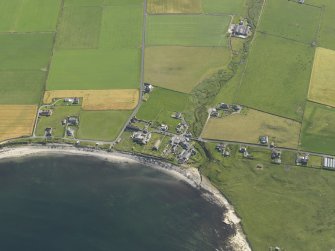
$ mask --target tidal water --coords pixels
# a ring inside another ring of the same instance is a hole
[[[202,198],[200,192],[186,184],[167,175],[139,164],[119,163],[113,163],[90,157],[68,156],[42,156],[0,161],[0,250],[5,251],[77,251],[161,251],[188,250],[192,251],[223,250],[231,250],[226,245],[227,239],[234,231],[230,226],[223,223],[222,218],[224,210],[208,202]]]

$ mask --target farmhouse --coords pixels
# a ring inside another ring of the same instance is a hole
[[[244,22],[242,21],[238,24],[233,24],[230,26],[228,31],[232,36],[245,39],[246,38],[251,35],[251,30],[250,26],[249,26]]]
[[[54,129],[50,128],[46,128],[45,131],[45,137],[52,137],[52,130]]]
[[[78,126],[79,124],[79,119],[77,117],[71,116],[67,118],[67,124],[73,126]]]
[[[298,153],[296,160],[296,165],[302,165],[306,166],[308,163],[309,159],[309,155],[307,154],[299,155]]]
[[[74,136],[74,130],[70,128],[69,127],[66,131],[67,136],[72,137]]]
[[[325,157],[323,160],[323,167],[327,169],[335,170],[335,159],[330,157]]]
[[[149,93],[153,90],[153,86],[152,85],[148,83],[144,83],[144,91],[145,93]]]
[[[150,141],[151,137],[151,133],[149,132],[140,131],[138,132],[134,132],[131,138],[132,138],[134,142],[142,145],[145,145]]]
[[[40,110],[38,114],[40,115],[38,116],[47,116],[48,117],[52,115],[52,110]]]
[[[300,4],[304,4],[305,0],[298,0],[299,5]]]
[[[269,137],[267,136],[260,136],[259,140],[262,145],[267,145],[269,142]]]

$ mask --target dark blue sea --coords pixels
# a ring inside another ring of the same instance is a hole
[[[199,191],[184,183],[162,173],[139,164],[119,163],[112,163],[91,157],[65,156],[44,156],[42,157],[28,157],[10,160],[1,160],[0,165],[0,251],[140,251],[166,251],[183,250],[187,251],[232,250],[226,245],[228,237],[235,231],[222,222],[223,209],[204,200]]]

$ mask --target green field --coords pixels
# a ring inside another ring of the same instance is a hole
[[[227,32],[231,17],[227,16],[192,15],[155,15],[153,16],[148,16],[147,21],[147,36],[146,41],[147,45],[169,45],[192,46],[227,46]]]
[[[267,112],[296,120],[301,121],[308,90],[308,88],[314,54],[314,48],[300,43],[294,42],[284,39],[257,33],[250,52],[246,69],[237,98],[238,102],[247,106]]]
[[[207,13],[218,13],[237,14],[242,14],[244,8],[246,3],[246,0],[224,0],[226,1],[218,0],[202,0],[204,12]]]
[[[90,139],[97,140],[110,141],[115,140],[124,125],[129,117],[131,113],[130,111],[82,111],[80,114],[80,124],[78,132],[77,137],[83,139]]]
[[[148,8],[148,13],[202,13],[202,0],[148,0],[148,4],[147,10]]]
[[[306,108],[302,128],[301,138],[300,140],[302,149],[312,151],[318,152],[322,153],[335,154],[335,129],[334,125],[335,121],[335,109],[326,106],[308,102]]]
[[[63,9],[63,13],[60,22],[57,33],[56,48],[59,49],[66,49],[95,48],[98,46],[100,33],[101,22],[103,10],[101,7],[80,7],[77,6],[73,7],[67,7]]]
[[[138,118],[143,119],[149,121],[155,121],[159,123],[163,123],[168,125],[172,132],[174,128],[180,121],[170,117],[175,112],[184,112],[186,108],[189,101],[189,96],[185,94],[164,89],[160,88],[155,88],[147,101],[143,103],[137,115]]]
[[[319,25],[320,19],[321,9],[316,7],[311,6],[306,4],[298,4],[294,1],[280,0],[267,0],[263,14],[261,18],[260,26],[258,27],[258,31],[266,32],[266,33],[307,43],[311,43],[311,42],[316,40],[316,33]]]
[[[53,34],[0,34],[0,70],[39,70],[43,69],[46,71],[50,60],[52,49]]]
[[[201,170],[232,203],[237,212],[242,219],[242,224],[253,250],[267,250],[271,247],[279,246],[283,250],[302,250],[306,251],[329,250],[335,246],[335,232],[333,214],[335,204],[335,195],[333,191],[335,184],[335,173],[306,167],[293,167],[286,165],[276,166],[269,164],[267,159],[243,160],[238,157],[223,160],[221,156],[220,162],[212,163]],[[263,164],[263,169],[256,169],[257,164]],[[269,158],[269,153],[263,158]],[[295,163],[293,158],[290,163]],[[213,150],[216,146],[210,146]]]
[[[140,57],[141,51],[138,49],[120,49],[110,50],[106,50],[66,50],[56,51],[54,54],[47,83],[47,90],[65,90],[69,89],[73,90],[80,89],[130,89],[139,87],[140,75]]]
[[[4,1],[0,1],[0,14],[1,18],[0,27],[0,32],[32,32],[39,31],[43,32],[50,31],[55,31],[56,27],[57,20],[61,4],[61,0],[6,0]]]
[[[200,81],[208,77],[229,63],[231,56],[230,51],[224,47],[193,47],[171,46],[156,46],[154,47],[147,47],[145,51],[145,81],[161,87],[187,93],[191,92],[194,87],[198,85]]]

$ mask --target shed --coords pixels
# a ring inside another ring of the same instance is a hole
[[[325,157],[323,160],[323,167],[327,169],[330,169],[335,170],[335,159],[331,157]]]

